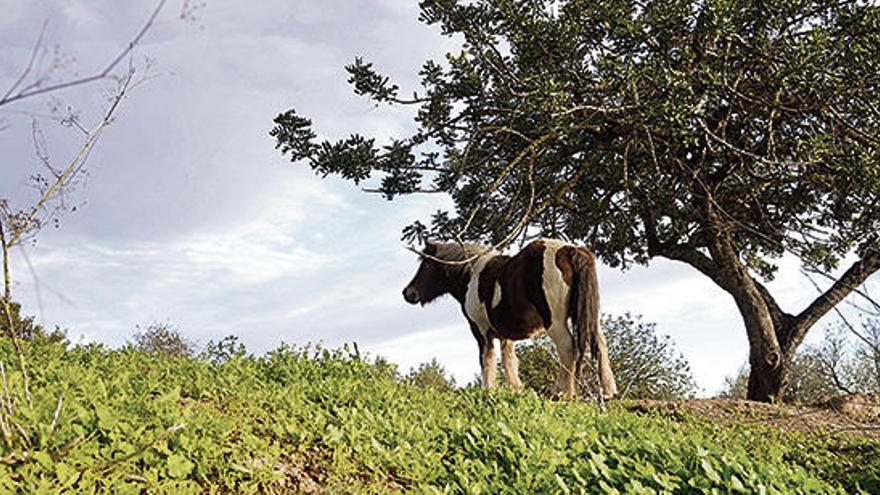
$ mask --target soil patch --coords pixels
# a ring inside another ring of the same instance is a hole
[[[813,433],[817,432],[825,434],[848,434],[880,440],[880,396],[868,396],[861,394],[853,394],[814,404],[793,405],[789,404],[778,405],[739,399],[721,398],[681,400],[670,401],[654,400],[637,400],[624,402],[623,407],[632,412],[652,414],[678,415],[689,413],[712,420],[745,424],[764,424],[785,430]]]

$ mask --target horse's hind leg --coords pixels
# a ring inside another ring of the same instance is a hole
[[[514,341],[501,338],[501,352],[506,384],[511,388],[516,389],[520,388],[522,385],[519,378],[519,362],[515,352]]]
[[[560,367],[556,382],[556,389],[558,394],[564,398],[572,398],[575,394],[575,369],[577,357],[577,351],[573,337],[564,321],[556,321],[551,326],[548,332],[556,347],[560,360]]]

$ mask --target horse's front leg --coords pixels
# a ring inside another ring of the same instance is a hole
[[[487,389],[491,388],[494,384],[497,372],[494,345],[493,339],[489,337],[487,332],[482,331],[477,324],[468,318],[468,320],[472,334],[477,342],[479,351],[479,359],[481,370],[481,384],[482,388]]]
[[[502,363],[505,374],[505,381],[508,386],[513,389],[519,389],[522,385],[519,378],[519,362],[515,352],[514,341],[502,338],[501,340],[501,349]]]

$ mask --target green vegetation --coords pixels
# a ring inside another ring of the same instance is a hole
[[[224,340],[197,358],[151,354],[129,347],[117,351],[95,344],[68,349],[52,342],[30,342],[26,348],[31,369],[32,406],[25,399],[19,374],[9,368],[16,360],[7,340],[0,341],[0,361],[7,364],[8,398],[3,393],[2,417],[11,433],[0,440],[0,493],[277,493],[305,491],[460,493],[729,493],[828,493],[876,488],[880,445],[869,440],[812,438],[797,434],[763,431],[760,427],[710,424],[696,418],[639,416],[616,406],[604,414],[587,403],[546,401],[533,393],[414,387],[397,378],[387,363],[375,364],[345,350],[281,347],[261,358],[245,355],[237,342]]]
[[[416,387],[427,388],[432,388],[440,390],[452,390],[455,386],[455,382],[454,378],[448,375],[445,369],[435,358],[429,362],[423,363],[416,368],[410,371],[405,378],[406,383]]]
[[[134,334],[133,339],[129,344],[136,349],[149,354],[155,354],[170,357],[182,357],[192,355],[194,350],[194,344],[182,336],[178,330],[172,325],[166,322],[153,322],[143,328],[138,327],[138,331]]]

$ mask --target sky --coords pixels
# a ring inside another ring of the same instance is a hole
[[[322,342],[331,347],[355,341],[361,350],[393,360],[403,371],[436,357],[460,382],[471,382],[478,369],[477,348],[457,305],[450,299],[423,308],[406,305],[400,292],[415,272],[418,260],[399,242],[402,227],[448,203],[443,198],[419,196],[386,201],[338,179],[317,177],[305,166],[293,164],[275,150],[269,134],[274,116],[292,107],[312,119],[321,137],[338,138],[357,131],[383,140],[413,129],[409,111],[376,106],[353,94],[343,67],[361,55],[405,89],[416,89],[418,69],[426,58],[439,58],[456,43],[417,21],[417,3],[394,0],[292,0],[169,2],[131,59],[138,71],[150,60],[150,78],[131,91],[89,158],[86,177],[66,200],[77,209],[13,253],[14,297],[44,325],[64,327],[73,342],[100,341],[112,346],[123,345],[136,330],[152,322],[170,323],[198,346],[234,333],[254,352],[262,353],[282,343]],[[624,272],[600,266],[603,313],[637,313],[673,339],[690,363],[703,396],[716,393],[747,359],[746,334],[732,298],[691,268],[674,262],[659,260]],[[51,75],[58,81],[97,72],[123,48],[156,5],[152,0],[0,0],[0,92],[9,86],[24,67],[42,24],[47,22],[42,67],[58,62]],[[98,83],[0,107],[0,194],[22,207],[35,198],[26,178],[41,166],[34,150],[34,122],[43,133],[53,164],[71,159],[82,134],[48,118],[53,107],[76,111],[82,122],[95,124],[106,104],[107,83]],[[793,260],[784,259],[779,277],[769,285],[785,310],[799,311],[816,293]]]

